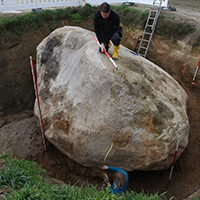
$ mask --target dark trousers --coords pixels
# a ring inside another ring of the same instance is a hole
[[[119,33],[115,32],[113,35],[111,40],[115,46],[119,46],[121,39],[119,35]]]
[[[115,46],[119,46],[121,39],[121,38],[118,32],[116,32],[111,36],[112,37],[108,39],[110,40],[111,38],[111,40]],[[108,46],[109,42],[109,40],[108,43],[104,43],[107,53],[109,48]],[[99,48],[100,53],[101,52],[101,48]]]
[[[105,42],[105,46],[107,46],[109,42],[109,40],[111,40],[115,46],[118,46],[119,45],[121,40],[120,36],[118,32],[116,32],[112,35],[111,36],[108,41],[106,44]]]

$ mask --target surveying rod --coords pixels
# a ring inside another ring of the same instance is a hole
[[[179,135],[176,148],[174,157],[173,162],[170,173],[168,181],[167,188],[169,187],[170,182],[173,170],[175,161],[176,159],[177,152],[180,140],[181,133],[180,131]]]
[[[32,56],[30,56],[30,61],[32,72],[34,85],[36,98],[37,99],[39,114],[40,122],[42,133],[43,142],[45,151],[47,151],[47,149],[45,137],[44,128],[42,119],[40,105],[38,92],[36,79],[34,67]]]
[[[191,84],[190,90],[191,92],[192,87],[194,84],[195,79],[200,65],[200,59],[196,68],[194,76]]]

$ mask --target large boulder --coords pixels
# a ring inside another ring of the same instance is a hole
[[[181,137],[177,157],[177,159],[188,145],[189,124],[186,111],[187,95],[180,85],[168,74],[156,65],[142,57],[130,53],[129,50],[121,45],[120,48],[119,58],[116,62],[119,67],[118,72],[106,55],[99,52],[98,45],[92,37],[95,33],[78,27],[65,26],[56,30],[41,42],[37,48],[37,80],[42,114],[44,122],[46,138],[59,150],[75,161],[85,166],[92,167],[102,167],[105,156],[113,141],[113,147],[106,160],[106,164],[123,168],[128,171],[137,170],[160,170],[165,169],[172,164],[179,133],[181,132]],[[35,104],[35,112],[38,116],[38,111],[37,104]],[[112,47],[108,52],[112,54]]]

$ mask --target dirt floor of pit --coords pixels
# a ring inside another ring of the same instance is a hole
[[[189,96],[187,113],[189,118],[190,126],[190,133],[188,146],[179,159],[176,161],[172,177],[169,188],[167,190],[167,184],[171,168],[161,171],[152,172],[136,171],[129,173],[130,179],[128,189],[131,189],[137,192],[145,191],[151,193],[157,192],[162,193],[167,191],[166,196],[168,199],[174,195],[174,199],[181,200],[186,198],[200,187],[200,173],[199,169],[200,163],[200,136],[199,132],[200,124],[200,88],[193,87],[190,92],[188,83],[179,82]],[[50,176],[68,183],[74,184],[78,181],[77,185],[80,185],[87,181],[88,182],[102,187],[103,182],[100,170],[98,169],[91,169],[81,166],[62,154],[53,146],[47,142],[48,151],[44,153],[43,148],[42,141],[38,125],[34,121],[33,125],[37,127],[36,133],[36,137],[31,141],[29,145],[37,144],[34,148],[34,154],[29,155],[27,159],[35,161],[43,168],[50,172]],[[186,0],[180,0],[178,1],[172,0],[168,2],[170,6],[175,6],[178,12],[179,12],[183,15],[188,15],[200,21],[199,5],[189,8]],[[10,116],[2,122],[0,120],[0,127],[12,122],[26,117],[32,120],[36,120],[30,112]],[[198,74],[197,78],[200,78]]]

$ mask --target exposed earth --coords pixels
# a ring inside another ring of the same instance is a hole
[[[200,173],[199,169],[200,163],[200,136],[199,132],[200,124],[200,96],[199,73],[196,78],[196,85],[189,92],[190,85],[192,80],[193,74],[191,71],[187,78],[183,77],[188,73],[186,69],[177,67],[181,63],[177,63],[174,69],[170,69],[170,66],[162,68],[175,78],[188,94],[188,107],[187,111],[190,124],[190,133],[188,146],[180,157],[175,163],[174,169],[169,188],[167,188],[167,184],[171,168],[161,171],[152,171],[148,172],[140,171],[129,172],[130,179],[128,189],[131,189],[137,192],[144,190],[146,192],[153,193],[157,192],[160,194],[167,191],[166,196],[168,200],[172,196],[178,200],[185,199],[200,188]],[[15,114],[8,112],[8,115],[0,118],[0,129],[3,134],[4,129],[9,130],[9,134],[5,130],[6,135],[1,136],[0,151],[3,149],[8,149],[9,153],[21,158],[36,161],[43,168],[50,172],[49,176],[63,181],[66,183],[70,182],[72,184],[78,181],[77,186],[87,181],[100,187],[103,183],[101,171],[100,169],[91,169],[82,166],[72,160],[59,152],[56,148],[47,141],[47,152],[44,151],[41,134],[39,127],[39,120],[34,115],[32,110],[28,109],[26,110],[22,109],[21,112],[15,112]],[[200,4],[199,0],[193,1],[189,3],[187,0],[170,0],[168,5],[176,8],[176,11],[168,13],[171,17],[176,16],[195,20],[199,28],[200,26]],[[149,8],[141,5],[140,9],[144,10]],[[28,95],[34,98],[32,90]],[[28,134],[23,131],[28,129],[31,131]],[[200,198],[200,193],[195,196]],[[1,16],[8,16],[8,14],[4,14]],[[22,55],[19,59],[24,59]],[[162,11],[162,13],[170,11]],[[33,101],[29,103],[33,105]],[[0,194],[4,192],[0,190]],[[2,146],[4,143],[6,146]],[[183,72],[185,70],[185,75]]]

